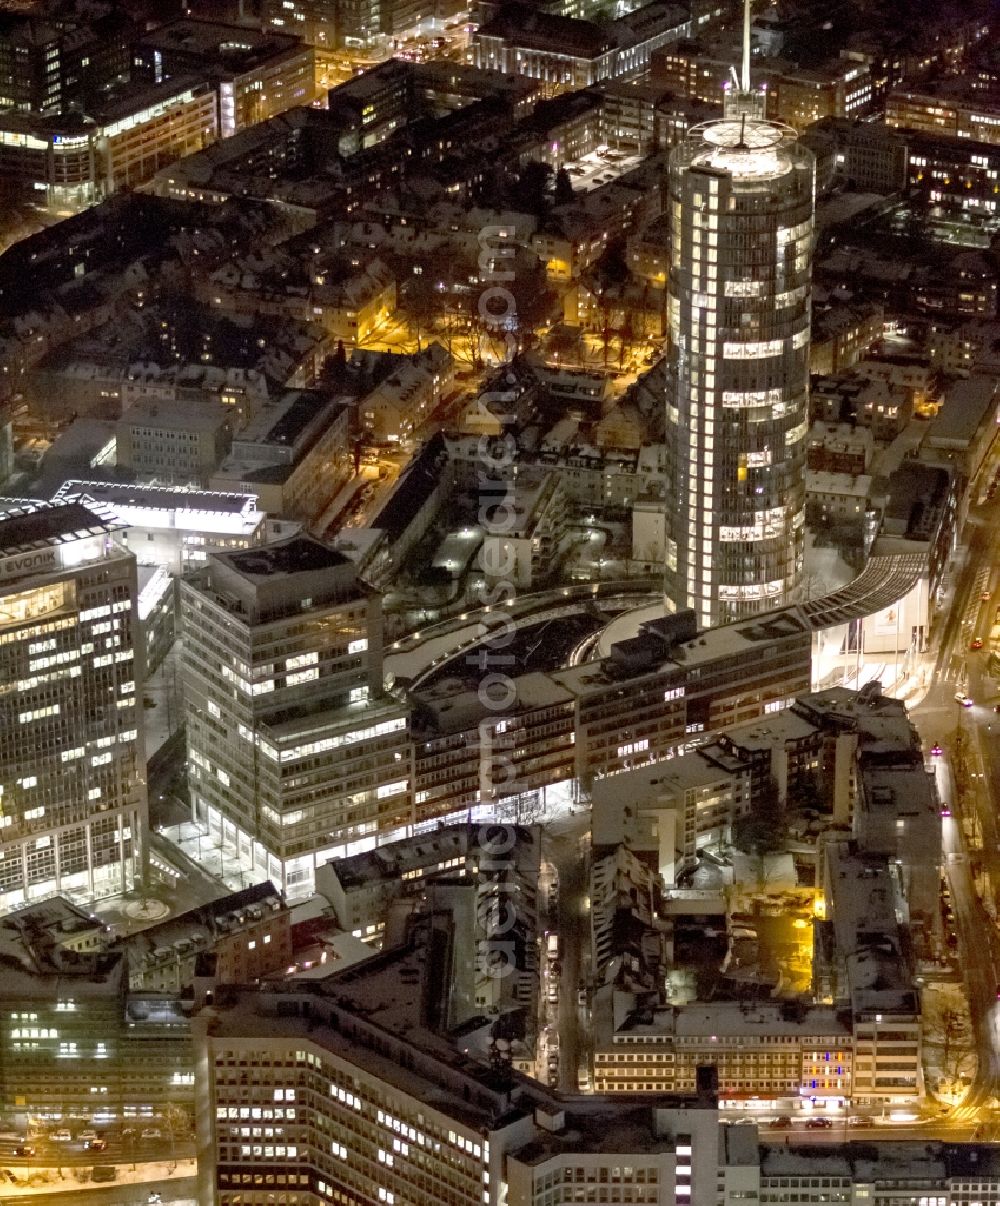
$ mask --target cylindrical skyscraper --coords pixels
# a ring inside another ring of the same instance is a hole
[[[711,626],[787,602],[801,575],[804,540],[804,474],[809,375],[810,289],[814,209],[814,158],[787,126],[764,119],[763,94],[750,92],[746,62],[742,88],[730,94],[724,117],[695,127],[672,154],[670,164],[671,239],[670,326],[673,371],[667,403],[668,486],[665,590],[669,607],[695,609],[700,627]]]

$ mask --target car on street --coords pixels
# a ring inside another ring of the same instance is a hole
[[[807,1129],[828,1129],[832,1128],[833,1123],[828,1117],[812,1117],[807,1120],[805,1125]]]
[[[964,707],[968,708],[973,706],[974,700],[959,690],[954,697],[956,701]]]
[[[977,651],[982,649],[984,645],[984,640],[980,637],[976,637],[970,642],[970,651]]]
[[[50,1137],[53,1142],[60,1143],[67,1143],[72,1141],[72,1136],[69,1130],[65,1129],[53,1131]]]
[[[142,1131],[141,1138],[144,1140],[158,1140],[163,1137],[160,1129],[156,1128],[146,1128]]]
[[[776,1129],[789,1129],[792,1125],[792,1119],[788,1116],[778,1116],[771,1125]]]
[[[108,1145],[106,1140],[99,1138],[86,1141],[84,1145],[85,1150],[96,1152],[106,1151]]]
[[[936,757],[940,757],[942,754],[942,748],[939,744],[935,743],[932,747],[930,752],[932,756]]]

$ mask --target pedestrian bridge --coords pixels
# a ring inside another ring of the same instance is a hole
[[[813,631],[820,631],[879,613],[904,599],[927,571],[927,557],[918,553],[872,557],[859,575],[845,586],[827,595],[800,605],[800,609]]]

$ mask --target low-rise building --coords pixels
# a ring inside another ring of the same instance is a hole
[[[808,470],[806,476],[806,516],[811,527],[820,529],[833,526],[849,529],[853,533],[860,550],[866,555],[874,538],[877,528],[877,513],[873,505],[873,480],[871,475]]]
[[[862,475],[868,473],[874,451],[874,441],[870,429],[847,423],[833,423],[815,422],[810,429],[807,447],[807,467],[809,471],[839,474]]]
[[[212,490],[254,492],[262,509],[271,515],[311,522],[318,518],[354,473],[350,441],[351,412],[344,399],[334,399],[313,390],[288,390],[273,400],[234,438],[229,454],[209,479]]]
[[[359,411],[362,423],[369,437],[379,442],[398,443],[407,441],[440,402],[451,379],[453,368],[451,357],[440,344],[434,343],[420,353],[406,358],[383,380],[359,401]]]
[[[884,332],[884,308],[879,302],[834,305],[814,311],[810,347],[810,372],[815,375],[830,375],[849,369],[882,340]]]
[[[118,423],[116,430],[116,458],[118,465],[131,470],[142,480],[205,487],[229,450],[233,432],[232,413],[220,403],[214,406],[177,400],[167,403],[154,398],[134,403]]]
[[[291,915],[278,891],[267,881],[194,908],[127,937],[122,944],[126,956],[129,988],[133,991],[180,993],[192,985],[197,977],[211,980],[217,985],[253,983],[272,973],[282,972],[292,961]]]
[[[510,515],[512,522],[501,520],[487,525],[480,562],[487,578],[500,579],[523,588],[530,587],[552,571],[563,551],[567,532],[566,500],[557,473],[536,467],[521,470],[511,482],[495,482],[494,494],[496,516]]]

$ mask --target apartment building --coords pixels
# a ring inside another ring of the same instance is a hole
[[[919,991],[916,985],[908,947],[903,940],[897,920],[898,881],[890,871],[890,861],[884,855],[864,852],[855,843],[833,840],[827,844],[820,867],[826,921],[816,922],[815,991],[850,1012],[854,1043],[852,1097],[857,1104],[912,1102],[923,1096],[921,1052],[922,1028]]]
[[[463,960],[452,991],[465,1007],[496,1015],[515,1008],[521,1015],[511,1054],[520,1070],[536,1070],[539,1001],[541,986],[539,875],[541,864],[541,830],[537,827],[483,822],[477,824],[447,825],[381,846],[372,851],[329,862],[316,870],[317,890],[331,902],[339,924],[357,938],[383,950],[397,945],[407,924],[417,916],[446,910],[453,917],[455,949],[476,954]],[[506,915],[503,933],[498,935],[497,909]],[[503,962],[504,972],[496,975],[495,961]],[[495,946],[495,960],[486,957]]]
[[[496,521],[488,526],[481,555],[481,561],[488,578],[499,578],[521,588],[529,588],[550,573],[564,549],[567,532],[567,512],[565,496],[557,473],[537,468],[522,469],[511,482],[496,482],[494,488]],[[514,521],[508,524],[507,515]]]
[[[655,865],[665,886],[675,885],[679,872],[696,866],[698,850],[707,843],[729,840],[733,823],[749,810],[752,794],[752,767],[714,742],[661,762],[645,765],[593,781],[590,792],[592,812],[592,839],[594,847],[623,844]]]
[[[410,821],[412,793],[408,709],[383,687],[381,601],[377,593],[358,578],[352,562],[308,536],[298,535],[260,548],[211,555],[205,568],[181,583],[182,671],[195,816],[227,847],[235,847],[242,860],[287,893],[311,893],[316,865],[334,855],[370,847]]]
[[[518,465],[536,464],[544,470],[556,470],[567,503],[582,508],[627,508],[638,498],[655,494],[662,486],[664,447],[660,444],[645,444],[638,448],[595,448],[583,443],[578,420],[565,419],[545,435],[535,453],[519,452]],[[478,436],[445,436],[449,460],[454,467],[457,485],[470,487],[475,486],[481,461],[478,449]]]
[[[252,983],[270,973],[283,972],[292,962],[291,914],[279,892],[267,881],[199,906],[128,936],[124,942],[129,988],[133,991],[180,993],[192,985],[196,976],[209,977],[218,985]]]
[[[398,1206],[421,1206],[430,1201],[458,1206],[552,1206],[602,1192],[649,1206],[670,1206],[680,1198],[699,1206],[715,1203],[718,1150],[717,1112],[710,1077],[699,1078],[700,1093],[633,1100],[551,1095],[498,1062],[475,1056],[446,1038],[452,961],[463,956],[450,948],[448,927],[427,918],[412,926],[405,944],[309,986],[274,985],[269,991],[233,990],[198,1016],[198,1078],[199,1200],[226,1206],[261,1206],[279,1192],[303,1206],[356,1198]]]
[[[445,825],[417,836],[386,843],[370,851],[327,861],[316,870],[316,891],[331,903],[338,926],[376,947],[381,946],[387,917],[394,902],[402,895],[420,891],[430,878],[443,875],[459,878],[474,872],[474,856],[478,848],[470,825]]]
[[[360,417],[368,436],[377,442],[398,443],[412,439],[414,433],[440,403],[452,378],[453,365],[450,354],[436,341],[417,355],[403,359],[384,380],[363,397],[359,405]]]
[[[139,641],[135,558],[114,542],[118,523],[95,503],[38,503],[0,516],[0,912],[59,891],[89,900],[130,890],[142,875],[147,818],[142,731],[135,700],[141,697],[142,658],[135,655]]]
[[[810,353],[810,372],[814,375],[825,375],[840,372],[850,368],[881,341],[884,333],[884,307],[880,302],[831,305],[813,314]]]

